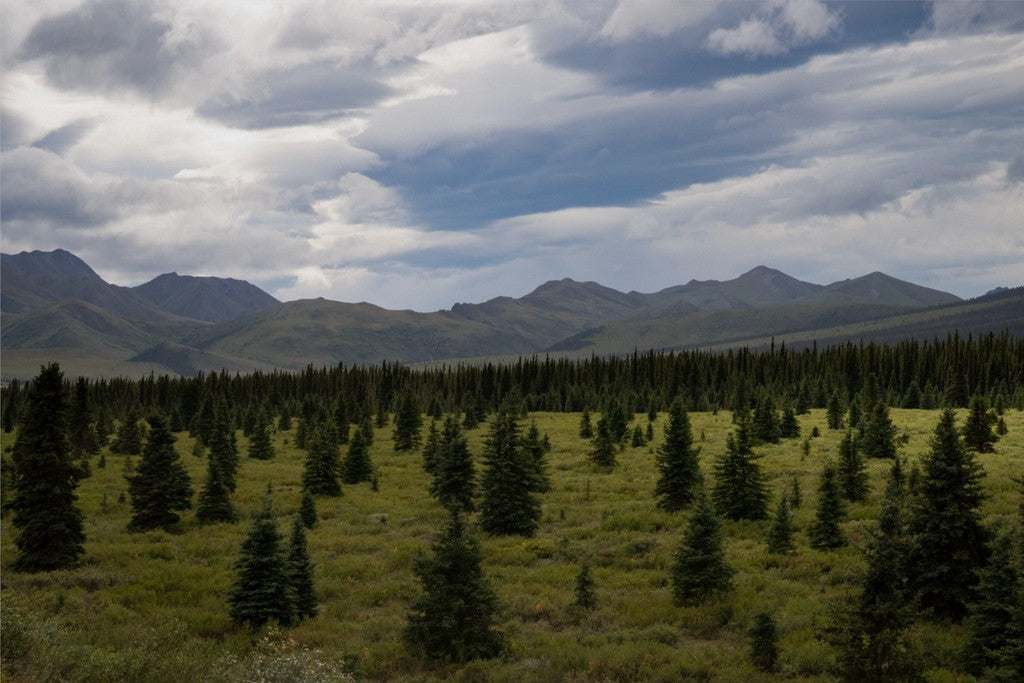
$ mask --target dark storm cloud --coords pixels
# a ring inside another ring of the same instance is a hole
[[[48,133],[38,140],[32,143],[33,147],[44,149],[60,156],[73,146],[95,126],[93,121],[85,119],[80,119],[60,127]]]
[[[349,110],[370,106],[393,94],[393,90],[374,75],[375,67],[369,64],[359,64],[342,68],[329,61],[317,61],[286,69],[274,70],[260,75],[251,89],[255,94],[248,98],[223,96],[204,103],[196,110],[199,114],[233,126],[250,129],[313,124],[339,117]]]
[[[21,55],[23,59],[39,59],[44,64],[48,81],[61,88],[77,90],[81,89],[108,90],[131,89],[155,98],[165,93],[181,70],[197,66],[203,59],[219,50],[219,43],[207,31],[194,27],[184,35],[172,35],[172,24],[157,13],[154,4],[129,0],[95,0],[68,12],[40,20],[32,29],[23,43]]]

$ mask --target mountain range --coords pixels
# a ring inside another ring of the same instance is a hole
[[[26,378],[36,374],[41,363],[56,359],[69,375],[102,376],[156,374],[192,375],[200,371],[298,370],[308,365],[477,361],[543,353],[567,356],[611,355],[650,349],[712,348],[769,345],[774,339],[796,345],[847,340],[892,341],[904,338],[942,336],[955,330],[965,335],[1008,329],[1015,335],[1024,334],[1024,288],[1004,289],[970,301],[877,272],[827,285],[808,283],[762,265],[728,281],[693,281],[652,293],[622,292],[594,283],[565,279],[544,283],[522,298],[498,297],[479,304],[461,303],[433,313],[386,309],[367,303],[346,303],[320,299],[281,302],[250,283],[233,279],[165,274],[135,288],[107,284],[90,266],[68,251],[4,253],[0,265],[0,313],[3,379]]]

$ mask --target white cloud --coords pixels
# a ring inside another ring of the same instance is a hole
[[[771,0],[734,28],[717,28],[709,33],[706,44],[710,50],[723,54],[740,54],[754,57],[784,54],[794,47],[825,38],[839,28],[840,20],[837,14],[831,11],[819,0]]]

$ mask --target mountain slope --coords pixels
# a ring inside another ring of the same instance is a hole
[[[266,310],[280,304],[278,300],[257,287],[245,281],[227,278],[184,276],[173,273],[167,273],[134,288],[134,292],[161,309],[181,316],[211,322],[224,322],[246,315]]]

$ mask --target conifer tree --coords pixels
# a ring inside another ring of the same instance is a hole
[[[203,487],[199,494],[196,514],[196,518],[200,523],[233,522],[237,520],[237,516],[231,502],[229,489],[224,479],[223,468],[214,457],[208,457],[207,476]]]
[[[802,494],[798,478],[794,475],[792,479],[790,498],[790,503],[789,505],[791,509],[799,509],[802,503]]]
[[[788,439],[797,438],[801,435],[800,427],[797,419],[795,410],[788,405],[784,407],[781,421],[779,425],[779,437]]]
[[[237,575],[229,594],[230,616],[235,621],[256,628],[272,619],[282,626],[292,626],[296,620],[296,606],[289,561],[281,545],[281,538],[272,511],[269,488],[259,511],[255,514],[250,532],[242,544],[239,557],[234,565]]]
[[[753,440],[765,443],[778,443],[780,439],[779,423],[772,400],[765,394],[761,398],[756,405],[750,430]]]
[[[902,407],[906,409],[917,409],[921,407],[922,397],[920,388],[916,380],[913,380],[909,386],[906,393],[903,398],[902,403]]]
[[[114,440],[110,446],[111,452],[129,455],[136,455],[141,453],[143,444],[143,434],[139,424],[140,417],[137,409],[132,407],[118,429]]]
[[[585,409],[582,414],[580,423],[579,436],[584,439],[590,439],[594,436],[592,421],[590,412]]]
[[[767,536],[768,552],[776,554],[790,554],[794,549],[793,533],[794,533],[787,496],[783,494],[781,498]]]
[[[474,509],[473,499],[475,492],[475,469],[465,436],[462,431],[457,416],[449,416],[445,422],[442,435],[438,441],[435,474],[430,490],[431,494],[449,511],[469,512]]]
[[[534,488],[534,463],[530,462],[522,448],[518,423],[515,416],[507,410],[502,410],[495,415],[482,455],[485,468],[481,482],[480,523],[484,531],[493,535],[518,535],[532,536],[539,524],[541,511],[540,503]]]
[[[414,572],[424,591],[411,604],[404,636],[407,643],[412,649],[436,660],[458,662],[499,656],[503,648],[502,636],[493,626],[498,607],[497,595],[483,573],[479,545],[466,532],[460,515],[453,512],[442,534],[432,545],[430,556],[419,555],[414,564]]]
[[[357,484],[361,482],[369,482],[373,474],[373,468],[368,448],[362,430],[357,430],[350,441],[347,452],[342,464],[342,480],[347,484]]]
[[[80,471],[72,459],[68,433],[68,417],[62,374],[56,362],[44,367],[29,386],[21,424],[12,455],[12,478],[13,498],[10,503],[16,535],[15,541],[19,553],[13,564],[15,571],[38,572],[74,567],[83,551],[85,536],[82,514],[75,504],[77,497],[75,493]]]
[[[209,460],[220,470],[220,481],[229,493],[234,493],[236,485],[236,476],[238,465],[238,458],[236,444],[232,441],[233,434],[225,414],[216,419],[207,437],[210,450],[208,456]]]
[[[575,592],[574,606],[581,609],[588,610],[595,608],[597,604],[595,588],[595,583],[591,575],[590,569],[588,564],[583,564],[576,576],[574,594]]]
[[[764,672],[770,673],[776,671],[778,656],[778,631],[776,619],[770,612],[759,612],[754,617],[754,622],[749,632],[750,642],[750,658],[755,667]]]
[[[292,414],[288,403],[286,402],[282,407],[280,415],[278,419],[278,427],[279,431],[290,431],[292,427]]]
[[[846,544],[846,539],[839,525],[845,515],[845,511],[838,481],[836,470],[831,463],[827,463],[822,472],[818,492],[818,500],[815,521],[810,528],[808,533],[810,546],[820,550],[826,550],[840,547]]]
[[[254,420],[252,426],[252,432],[249,446],[248,455],[250,459],[268,460],[274,457],[274,449],[271,441],[268,422],[265,416],[261,412]]]
[[[635,448],[643,447],[646,443],[643,430],[640,425],[636,425],[632,431],[631,446]]]
[[[429,426],[427,434],[422,450],[423,466],[425,471],[433,476],[436,472],[438,452],[440,441],[440,434],[438,430],[436,420],[432,420]]]
[[[659,477],[655,489],[658,507],[670,511],[680,510],[688,506],[692,501],[697,488],[701,486],[701,476],[698,460],[700,448],[693,447],[693,438],[690,420],[681,400],[677,398],[671,404],[665,429],[665,441],[658,447],[657,462]]]
[[[694,509],[683,535],[682,542],[675,556],[672,573],[674,602],[678,606],[693,606],[700,605],[713,594],[728,590],[731,586],[732,568],[725,563],[722,534],[719,521],[709,500],[701,488],[697,493]]]
[[[547,470],[547,454],[550,449],[550,444],[545,438],[541,438],[536,422],[532,422],[530,427],[524,436],[522,446],[528,458],[534,465],[534,490],[539,493],[544,493],[550,490],[550,480]]]
[[[419,448],[422,438],[420,433],[423,419],[418,401],[414,392],[409,388],[402,392],[398,410],[396,414],[393,438],[395,451],[401,451],[414,450]]]
[[[839,430],[843,428],[844,424],[843,416],[844,412],[840,398],[837,392],[833,392],[830,397],[827,406],[827,410],[826,417],[827,425],[830,430]]]
[[[309,556],[304,524],[301,518],[296,518],[293,525],[287,557],[288,573],[289,580],[294,599],[294,608],[296,619],[300,621],[308,617],[316,617],[318,610],[314,576],[314,566]]]
[[[1015,604],[1023,598],[1019,577],[1012,560],[1012,541],[1008,535],[1000,535],[993,541],[989,562],[978,574],[978,580],[965,622],[968,638],[962,657],[965,669],[973,675],[986,677],[988,670],[1001,667],[1011,644],[1014,628],[1013,620]]]
[[[338,443],[342,445],[349,443],[350,425],[349,410],[343,393],[339,392],[336,399],[332,416],[334,420],[334,424],[338,439]]]
[[[879,402],[875,406],[869,417],[864,421],[862,434],[857,443],[863,454],[868,458],[896,458],[896,452],[895,437],[896,429],[891,420],[888,407],[884,402]]]
[[[915,541],[911,552],[914,587],[919,597],[919,606],[927,615],[959,621],[965,615],[971,592],[977,581],[976,571],[983,567],[987,558],[987,533],[981,524],[980,506],[984,496],[981,486],[983,472],[972,453],[965,448],[956,427],[954,412],[947,408],[940,418],[931,441],[931,450],[924,463],[924,471],[917,487],[910,527]]]
[[[869,490],[868,478],[865,461],[860,454],[851,430],[847,430],[840,444],[839,449],[838,475],[840,491],[844,499],[851,502],[861,502],[866,500]]]
[[[175,438],[171,433],[167,422],[160,414],[149,417],[150,428],[147,442],[140,461],[134,472],[127,477],[133,514],[128,526],[129,531],[146,531],[158,528],[168,529],[179,521],[178,511],[191,508],[192,487],[190,479],[174,447]]]
[[[321,425],[310,439],[303,471],[303,487],[314,495],[337,496],[343,494],[338,478],[338,449],[330,425]]]
[[[593,440],[593,444],[589,456],[594,465],[604,468],[611,468],[615,466],[616,462],[617,443],[607,422],[603,417],[598,420],[596,433]]]
[[[75,386],[75,395],[71,407],[69,419],[69,434],[73,460],[77,461],[82,472],[82,476],[87,476],[89,472],[89,456],[99,452],[99,440],[92,423],[92,414],[89,406],[88,387],[88,379],[79,376]]]
[[[629,418],[619,401],[614,399],[609,401],[603,412],[601,419],[605,420],[607,427],[616,446],[624,446],[628,435],[628,430]]]
[[[759,457],[752,450],[746,424],[741,422],[736,431],[727,437],[726,452],[716,463],[714,469],[716,477],[711,496],[718,514],[730,520],[758,520],[767,518],[768,493],[761,468],[757,461]]]
[[[307,490],[303,488],[299,512],[299,517],[306,528],[311,529],[316,525],[318,518],[314,496]]]
[[[998,437],[991,429],[998,419],[988,410],[985,399],[981,396],[975,395],[970,402],[969,414],[963,428],[963,439],[967,447],[979,453],[989,453],[994,451],[993,445],[997,441]]]

